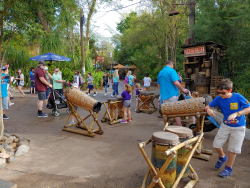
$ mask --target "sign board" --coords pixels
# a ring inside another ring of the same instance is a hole
[[[206,55],[206,49],[205,45],[201,45],[203,46],[198,46],[187,48],[184,49],[184,53],[185,57],[199,56],[203,56]]]
[[[104,56],[96,56],[96,61],[100,62],[104,62]]]

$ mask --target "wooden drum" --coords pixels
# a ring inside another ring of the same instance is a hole
[[[150,108],[150,101],[152,101],[154,97],[153,98],[154,93],[142,92],[140,92],[139,96],[142,102],[146,101],[147,100],[147,102],[146,102],[142,105],[141,109],[148,109],[149,106]],[[151,99],[148,99],[149,98]]]
[[[169,115],[182,114],[186,114],[200,112],[204,112],[205,110],[205,98],[201,97],[197,98],[195,98],[184,100],[179,101],[175,102],[164,103],[161,105],[161,109],[162,115]]]
[[[72,87],[71,88],[67,88],[65,94],[66,99],[70,101],[73,104],[84,108],[89,109],[95,112],[98,112],[102,109],[101,108],[102,103],[101,103],[89,96],[85,93],[76,88]]]
[[[175,126],[169,126],[164,130],[167,132],[173,133],[179,136],[180,141],[181,143],[184,142],[189,139],[193,137],[193,134],[191,129],[185,127]],[[188,158],[191,152],[191,150],[187,149],[184,147],[180,149],[179,149],[177,153],[177,164],[176,173],[176,177],[177,179],[181,171],[185,165]],[[189,166],[190,165],[188,165],[182,177],[183,178],[187,177],[188,176]]]
[[[152,138],[152,152],[151,159],[152,163],[156,168],[160,169],[163,165],[169,156],[166,156],[164,152],[171,148],[171,147],[176,145],[179,144],[179,139],[178,135],[172,133],[166,132],[160,131],[162,132],[157,132],[153,133]],[[161,180],[166,188],[168,188],[172,187],[173,183],[175,182],[176,176],[176,174],[177,156],[175,156],[170,163],[161,178]],[[153,178],[153,174],[151,172],[151,179]],[[155,187],[159,187],[158,183],[157,185],[156,183]]]
[[[112,119],[116,119],[116,107],[117,105],[118,111],[118,118],[121,117],[123,117],[123,102],[119,102],[117,101],[122,101],[122,99],[120,98],[111,98],[107,100],[108,102],[110,113],[110,115]],[[109,102],[117,102],[116,105],[111,103]]]

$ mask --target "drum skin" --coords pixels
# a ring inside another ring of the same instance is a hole
[[[181,143],[184,142],[189,139],[193,137],[193,134],[191,129],[184,127],[174,126],[170,126],[165,129],[166,132],[170,132],[175,134],[179,136],[179,139]],[[177,161],[176,174],[176,178],[178,178],[178,177],[186,163],[191,152],[191,150],[184,147],[181,147],[177,152]],[[189,167],[189,165],[188,165],[182,177],[183,178],[188,177]]]
[[[186,114],[200,112],[204,112],[205,110],[205,98],[201,97],[197,98],[195,98],[183,100],[175,102],[163,103],[161,106],[161,111],[162,115],[169,115],[182,114]]]
[[[152,144],[152,148],[151,161],[154,167],[158,168],[160,171],[160,169],[168,158],[170,156],[166,156],[164,152],[171,148],[171,146],[167,144],[162,144],[157,142],[153,140]],[[167,168],[161,177],[161,180],[165,187],[167,188],[171,188],[175,181],[176,177],[177,156],[178,155],[175,155],[175,156],[171,161]],[[154,176],[151,171],[150,176],[151,176],[151,180]],[[160,186],[157,184],[156,183],[154,187],[158,188]],[[176,144],[177,144],[180,142],[178,141]],[[178,137],[177,134],[176,136]]]
[[[103,104],[99,102],[86,94],[78,89],[71,87],[73,88],[67,88],[65,92],[65,96],[67,100],[68,100],[75,105],[89,109],[95,112],[99,112],[101,109],[101,105]]]

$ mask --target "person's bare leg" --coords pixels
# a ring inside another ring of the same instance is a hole
[[[74,115],[72,113],[71,118],[71,122],[75,121],[74,120]]]
[[[139,100],[137,100],[136,103],[136,111],[138,109],[139,105]]]
[[[124,113],[124,121],[127,120],[127,108],[123,107]]]
[[[37,102],[37,106],[38,110],[41,110],[42,112],[42,108],[44,101],[45,100],[38,100]]]
[[[128,118],[129,119],[131,119],[131,115],[130,108],[131,107],[127,108]]]
[[[148,89],[148,92],[150,92],[150,86]]]
[[[182,126],[181,122],[181,118],[179,117],[175,117],[175,121],[176,121],[178,126]]]
[[[220,158],[221,157],[224,157],[225,154],[224,153],[222,147],[220,148],[214,148],[218,154]]]
[[[228,159],[227,166],[232,168],[233,165],[236,157],[236,153],[235,153],[228,151]]]

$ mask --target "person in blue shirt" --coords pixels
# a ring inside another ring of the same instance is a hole
[[[3,115],[3,119],[9,119],[9,117],[5,114],[6,112],[7,109],[8,111],[8,99],[7,86],[7,82],[8,84],[10,79],[9,78],[8,72],[6,67],[2,67],[1,72],[2,73],[1,76],[1,87],[2,101]],[[8,75],[8,79],[7,77]]]
[[[234,163],[237,154],[241,154],[241,149],[245,135],[246,122],[245,117],[246,114],[250,113],[250,104],[247,99],[242,96],[241,94],[237,93],[232,93],[233,83],[228,79],[223,79],[217,87],[217,93],[219,94],[210,104],[206,106],[205,110],[209,116],[215,116],[216,112],[210,108],[218,106],[224,116],[222,125],[221,124],[213,143],[213,146],[220,157],[215,165],[215,169],[220,169],[227,160],[227,164],[224,169],[219,175],[222,177],[227,177],[232,175],[232,167]],[[224,152],[222,147],[228,139],[229,137],[228,150],[228,159]]]
[[[36,91],[35,90],[35,73],[34,75],[35,70],[33,68],[32,71],[32,75],[30,72],[30,77],[29,78],[31,81],[31,87],[30,92],[32,96],[32,90],[34,95]]]
[[[176,71],[173,69],[174,65],[173,61],[169,60],[166,62],[166,66],[162,69],[158,75],[157,82],[158,86],[160,89],[161,101],[162,99],[163,103],[174,102],[178,101],[179,92],[178,88],[179,89],[183,92],[188,94],[189,90],[183,88],[180,83],[179,81],[179,77]],[[177,123],[178,126],[182,126],[180,117],[176,117],[175,119]]]

